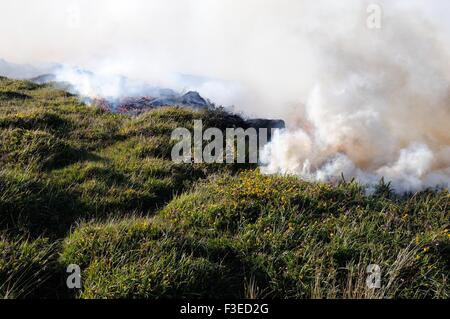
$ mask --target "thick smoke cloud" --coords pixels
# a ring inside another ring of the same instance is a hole
[[[278,136],[268,148],[266,173],[290,173],[299,175],[307,179],[325,181],[338,181],[343,175],[347,179],[354,178],[370,187],[376,185],[382,177],[391,183],[396,192],[411,192],[430,187],[450,185],[450,73],[448,44],[435,28],[425,20],[423,15],[413,11],[417,15],[401,15],[397,9],[386,6],[395,15],[387,16],[381,30],[377,31],[351,26],[343,32],[334,32],[331,38],[317,40],[322,52],[320,59],[320,75],[302,108],[297,108],[292,115],[299,121],[288,131]]]
[[[353,177],[372,186],[383,176],[392,183],[397,191],[413,191],[436,185],[448,186],[450,182],[449,83],[449,24],[446,18],[450,8],[445,0],[375,1],[383,10],[380,29],[367,28],[368,1],[298,0],[152,0],[148,1],[84,0],[61,1],[53,0],[17,0],[0,3],[0,57],[19,63],[58,62],[90,69],[105,78],[113,74],[119,74],[157,86],[196,90],[220,104],[236,104],[236,109],[250,115],[280,117],[288,122],[288,130],[278,136],[267,149],[265,170],[270,173],[293,173],[308,179],[327,181]]]

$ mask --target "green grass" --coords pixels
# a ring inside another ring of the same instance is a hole
[[[353,183],[344,183],[335,188],[324,184],[311,184],[288,177],[263,176],[255,170],[236,175],[222,174],[201,182],[191,191],[178,196],[154,217],[110,221],[106,223],[85,223],[64,240],[61,259],[62,264],[78,263],[87,271],[84,288],[79,296],[87,298],[217,297],[325,298],[448,298],[450,293],[448,284],[450,252],[448,200],[449,196],[447,192],[437,194],[425,193],[402,199],[367,197],[359,186]],[[377,263],[382,269],[383,288],[379,290],[368,289],[366,285],[366,266]]]
[[[239,166],[176,165],[170,159],[172,144],[170,140],[171,131],[177,127],[191,127],[194,119],[204,119],[206,124],[213,125],[221,120],[233,125],[243,122],[239,117],[230,115],[220,110],[198,111],[176,108],[167,108],[155,110],[136,117],[114,114],[80,103],[76,97],[48,86],[21,81],[14,81],[2,78],[0,82],[0,92],[15,92],[30,97],[26,99],[11,98],[0,102],[0,200],[0,227],[21,235],[63,237],[77,220],[98,217],[118,216],[131,213],[150,215],[166,203],[176,194],[183,191],[195,181],[213,172],[240,170]]]
[[[50,86],[0,78],[0,298],[70,297],[81,298],[171,298],[175,297],[284,298],[448,298],[450,294],[448,280],[450,271],[449,192],[426,192],[400,197],[393,195],[386,184],[381,184],[374,196],[367,196],[358,184],[351,182],[335,186],[305,182],[293,177],[261,175],[253,165],[174,164],[170,158],[172,144],[169,134],[177,127],[192,128],[194,119],[202,119],[205,127],[245,127],[245,120],[220,109],[204,111],[175,108],[162,108],[133,117],[109,113],[98,108],[80,103],[76,97]],[[70,264],[81,265],[83,289],[70,292],[65,286],[65,269]],[[377,263],[382,269],[382,289],[374,290],[366,287],[366,266]]]
[[[20,298],[45,296],[48,290],[53,288],[46,285],[51,281],[50,279],[58,273],[56,255],[56,247],[55,243],[51,243],[46,239],[38,239],[31,241],[21,238],[13,240],[9,240],[4,237],[0,237],[0,298],[11,299]]]

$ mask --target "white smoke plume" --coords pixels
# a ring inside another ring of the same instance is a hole
[[[337,181],[343,176],[347,179],[354,178],[370,188],[378,183],[382,178],[391,183],[396,192],[412,192],[439,186],[448,188],[450,184],[450,74],[448,43],[439,37],[439,33],[419,15],[412,21],[410,16],[395,15],[386,20],[383,29],[376,31],[352,26],[342,34],[337,31],[325,45],[322,39],[318,40],[325,53],[321,55],[321,75],[302,107],[296,109],[292,116],[298,120],[289,130],[276,136],[267,149],[265,172],[270,173],[281,173],[296,174],[310,180]]]
[[[419,190],[440,185],[448,188],[450,181],[450,103],[449,84],[450,4],[444,0],[374,0],[382,8],[381,29],[372,29],[367,26],[369,0],[160,0],[70,0],[17,0],[0,2],[0,57],[19,63],[55,62],[79,66],[103,74],[119,74],[160,87],[197,90],[218,104],[235,105],[237,110],[261,117],[280,117],[288,122],[288,130],[277,136],[267,149],[265,171],[269,173],[291,173],[313,180],[332,181],[344,176],[348,178],[354,177],[364,184],[373,185],[383,176],[399,192]],[[194,81],[179,74],[193,74],[204,81]],[[106,79],[95,85],[109,92]]]

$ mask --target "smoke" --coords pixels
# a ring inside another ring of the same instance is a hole
[[[270,173],[281,173],[296,174],[306,179],[332,182],[341,179],[342,175],[347,179],[354,178],[371,189],[383,178],[392,183],[394,190],[400,193],[417,191],[435,186],[450,187],[450,101],[448,44],[430,24],[418,13],[413,21],[410,16],[396,15],[387,17],[383,28],[378,31],[355,27],[340,33],[336,33],[328,40],[317,39],[324,53],[320,57],[321,73],[303,106],[291,115],[298,120],[289,130],[276,136],[267,149],[265,172]]]
[[[139,81],[131,80],[123,76],[113,74],[95,73],[75,67],[65,65],[55,68],[53,72],[55,76],[53,80],[59,82],[70,84],[70,90],[74,93],[78,94],[83,97],[94,98],[100,97],[111,100],[115,100],[126,97],[147,96],[160,97],[159,89],[150,86],[143,82]]]
[[[86,103],[97,98],[104,99],[110,102],[115,102],[132,98],[147,97],[156,98],[179,97],[189,91],[200,91],[205,97],[214,96],[222,101],[227,101],[228,98],[236,97],[240,89],[237,85],[216,79],[207,78],[198,76],[178,74],[173,74],[170,78],[170,82],[164,84],[168,87],[162,87],[149,84],[147,81],[131,79],[125,76],[113,73],[97,68],[95,72],[68,65],[56,65],[49,71],[50,75],[34,78],[35,81],[46,83],[52,81],[62,84],[63,88],[68,90],[72,93],[79,95]],[[2,73],[1,64],[0,66],[0,76]]]
[[[448,22],[449,4],[442,0],[376,1],[382,8],[381,29],[372,29],[367,26],[369,1],[298,0],[164,0],[129,0],[74,0],[70,1],[44,0],[3,1],[0,5],[0,56],[18,63],[55,62],[79,66],[101,75],[86,85],[86,79],[75,74],[64,74],[88,93],[120,94],[132,90],[121,81],[117,74],[158,87],[168,87],[178,90],[195,90],[219,104],[236,105],[236,110],[261,117],[280,117],[287,121],[288,129],[275,137],[266,150],[265,172],[295,174],[311,180],[334,181],[341,177],[354,178],[367,185],[375,185],[383,176],[399,192],[419,190],[440,185],[448,188],[450,181],[450,160],[449,51]]]

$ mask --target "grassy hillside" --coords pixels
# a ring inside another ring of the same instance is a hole
[[[219,110],[198,111],[176,108],[166,108],[150,111],[137,117],[115,114],[80,103],[75,96],[48,86],[0,78],[0,297],[154,298],[185,297],[375,298],[390,297],[448,298],[450,294],[448,280],[450,271],[449,196],[447,191],[439,193],[425,192],[399,198],[392,195],[387,185],[381,184],[376,195],[368,197],[358,185],[352,182],[334,186],[308,183],[292,177],[263,176],[253,166],[239,165],[174,164],[170,159],[171,146],[170,134],[175,127],[192,127],[194,119],[202,119],[205,127],[241,127],[246,125],[241,118]],[[65,267],[76,263],[82,268],[83,290],[74,292],[65,287]],[[366,288],[366,266],[377,263],[381,267],[383,288],[376,290]]]

